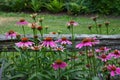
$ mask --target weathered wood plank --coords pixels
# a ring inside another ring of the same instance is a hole
[[[80,35],[76,34],[75,37],[75,44],[79,43],[79,41],[80,43],[82,39],[88,37],[95,37],[99,39],[100,40],[100,44],[98,44],[94,47],[97,48],[103,46],[104,46],[114,49],[120,49],[120,35],[103,35],[91,34],[93,35],[82,34]],[[12,41],[14,42],[13,44],[10,39],[7,39],[6,41],[5,35],[0,35],[0,51],[5,51],[6,48],[6,51],[15,51],[14,46],[14,43],[16,43],[17,42],[19,42],[15,39]],[[55,38],[53,39],[56,40],[56,38],[67,37],[70,41],[71,39],[71,35],[69,34],[53,35],[45,34],[44,37],[49,37],[47,36]],[[27,35],[28,38],[32,38],[32,35]],[[71,46],[68,46],[68,49],[71,49]]]

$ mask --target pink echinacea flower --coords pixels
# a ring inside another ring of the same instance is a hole
[[[120,75],[120,68],[115,66],[116,65],[108,65],[107,68],[110,72],[111,77],[112,76],[113,76],[117,75],[115,74]]]
[[[12,30],[9,31],[5,34],[6,38],[6,39],[11,38],[11,39],[16,38],[17,34],[17,33]]]
[[[78,23],[72,20],[68,22],[67,25],[68,26],[77,26],[78,24]]]
[[[106,61],[111,59],[111,56],[104,54],[101,55],[97,57],[102,60],[103,62],[107,62]]]
[[[60,43],[62,45],[67,45],[68,43],[68,45],[73,43],[66,38],[67,37],[61,37],[63,38],[59,39],[56,41],[54,42]]]
[[[118,50],[114,50],[113,52],[109,53],[109,55],[115,58],[120,58],[120,51]]]
[[[85,46],[90,46],[91,47],[93,43],[91,42],[91,38],[84,38],[81,43],[77,44],[76,47],[77,48],[79,49]]]
[[[29,47],[33,45],[34,43],[29,41],[28,38],[25,37],[20,40],[22,41],[14,44],[18,47],[22,47],[20,48],[25,47]]]
[[[99,47],[101,48],[94,50],[97,52],[106,52],[110,50],[110,48],[104,47]]]
[[[23,25],[28,25],[28,22],[24,19],[20,19],[19,22],[15,23],[18,25],[25,26]]]
[[[98,38],[95,37],[93,38],[91,38],[92,45],[99,44],[100,41],[96,39]]]
[[[44,41],[43,41],[41,46],[49,48],[52,48],[57,47],[56,43],[53,41],[51,37],[46,37]]]
[[[66,67],[67,67],[67,63],[62,61],[63,60],[56,60],[52,65],[52,66],[54,70],[63,69]]]

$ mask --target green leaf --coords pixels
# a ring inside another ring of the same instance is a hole
[[[16,46],[13,47],[19,52],[22,51]]]
[[[31,80],[35,78],[41,79],[44,78],[48,80],[52,79],[48,76],[43,74],[42,74],[38,72],[33,74],[32,74],[30,78],[27,80]]]
[[[100,80],[99,77],[93,77],[92,80]]]
[[[62,73],[61,76],[63,76],[67,74],[69,74],[75,72],[81,71],[81,75],[83,71],[84,70],[78,69],[71,69],[73,70],[68,70]]]
[[[22,74],[18,74],[16,75],[11,77],[10,79],[21,78],[19,77],[24,77],[24,75]]]

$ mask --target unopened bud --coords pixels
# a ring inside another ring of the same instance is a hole
[[[111,23],[107,21],[106,21],[105,24],[105,26],[107,26]]]
[[[92,27],[92,25],[89,25],[88,28],[90,31]]]
[[[102,25],[103,24],[98,24],[99,29]]]

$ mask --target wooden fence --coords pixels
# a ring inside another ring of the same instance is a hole
[[[93,35],[82,34],[80,35],[76,34],[75,37],[75,44],[79,43],[79,41],[80,43],[82,39],[88,37],[95,37],[100,40],[100,44],[95,45],[95,49],[96,48],[103,46],[110,47],[108,48],[115,49],[119,49],[120,51],[120,35],[103,35],[91,34]],[[0,35],[0,52],[3,51],[16,51],[14,48],[15,45],[13,44],[17,42],[18,42],[15,38],[13,41],[14,43],[12,43],[10,39],[7,39],[6,41],[5,35]],[[46,36],[53,37],[55,40],[56,38],[67,37],[70,41],[71,39],[71,35],[69,34],[53,35],[45,34],[44,37],[48,37]],[[28,38],[32,38],[32,35],[27,35]],[[71,50],[71,46],[67,46],[69,47],[67,48]]]

